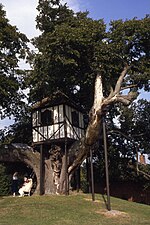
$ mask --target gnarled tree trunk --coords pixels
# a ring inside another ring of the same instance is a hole
[[[67,173],[70,177],[75,170],[83,161],[87,156],[90,150],[90,147],[98,140],[101,131],[102,123],[102,119],[108,110],[108,106],[117,102],[120,102],[125,105],[130,105],[131,101],[135,99],[134,93],[130,92],[126,95],[121,95],[120,93],[121,89],[121,85],[129,67],[130,66],[126,65],[123,70],[118,80],[114,89],[112,89],[108,97],[104,98],[103,93],[102,79],[100,74],[97,75],[95,83],[95,89],[94,102],[89,114],[89,123],[84,137],[80,140],[75,142],[68,151],[67,158]],[[49,158],[44,159],[44,168],[45,174],[44,186],[45,194],[49,194],[54,193],[58,194],[60,193],[64,193],[65,188],[66,172],[66,164],[65,155],[59,146],[55,146],[50,152]],[[40,153],[32,151],[32,148],[24,151],[20,148],[20,149],[14,150],[11,156],[11,158],[22,161],[30,165],[33,169],[36,174],[37,180],[37,184],[36,193],[39,193],[40,175]],[[129,90],[132,86],[128,87]]]
[[[94,102],[89,114],[89,123],[84,137],[80,140],[75,142],[68,151],[67,173],[70,177],[75,170],[83,161],[87,156],[90,150],[90,148],[99,138],[102,129],[102,122],[103,116],[107,113],[109,105],[119,102],[125,105],[129,105],[135,98],[135,93],[131,92],[131,91],[126,95],[121,95],[120,92],[122,90],[121,86],[124,78],[130,66],[126,65],[121,73],[119,78],[114,89],[115,90],[111,89],[111,91],[108,97],[104,98],[103,93],[102,79],[100,74],[97,75],[95,83],[95,89]],[[52,162],[52,164],[57,164],[57,168],[55,171],[54,166],[50,166],[53,167],[53,184],[55,184],[55,186],[54,190],[58,193],[63,193],[65,188],[65,156],[63,155],[59,157],[53,157],[51,158]],[[130,90],[133,86],[128,86],[126,88]],[[58,148],[58,153],[59,151],[59,146]],[[124,90],[125,88],[126,87],[123,87]]]

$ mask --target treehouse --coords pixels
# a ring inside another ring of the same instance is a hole
[[[33,105],[32,110],[32,143],[35,150],[40,151],[40,194],[46,193],[45,192],[46,183],[44,186],[45,179],[43,178],[47,175],[52,181],[53,185],[49,189],[50,193],[55,193],[59,190],[61,169],[62,167],[62,155],[65,155],[65,192],[68,193],[67,178],[68,180],[67,169],[68,162],[67,159],[68,149],[76,140],[80,140],[84,134],[84,116],[83,109],[75,103],[68,98],[64,93],[58,91],[49,97],[45,98]],[[49,171],[45,175],[45,170],[46,170],[45,166],[48,161],[45,162],[45,160],[49,160]],[[49,179],[46,176],[46,180]]]
[[[36,103],[32,108],[32,125],[33,141],[33,145],[46,144],[58,144],[66,142],[72,144],[75,140],[79,140],[84,134],[84,118],[83,109],[72,101],[66,95],[59,91],[58,91],[51,96],[46,98]]]

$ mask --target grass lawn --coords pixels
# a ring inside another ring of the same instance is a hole
[[[150,206],[142,204],[135,203],[111,197],[111,211],[107,211],[104,201],[101,195],[96,195],[96,199],[94,203],[91,199],[91,195],[79,194],[72,194],[68,196],[57,196],[53,195],[49,196],[41,196],[21,197],[23,198],[15,197],[0,197],[0,225],[107,225],[150,225]]]

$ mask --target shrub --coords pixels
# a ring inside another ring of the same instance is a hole
[[[9,175],[7,175],[6,171],[6,167],[2,164],[0,164],[0,196],[9,195],[11,192],[11,180]]]

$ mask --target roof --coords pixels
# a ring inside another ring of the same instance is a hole
[[[68,97],[67,95],[60,91],[58,91],[54,92],[51,96],[45,98],[40,101],[39,101],[32,106],[32,108],[33,110],[38,109],[54,106],[56,106],[62,104],[66,104],[80,111],[83,111],[83,108],[79,105],[77,104]]]

